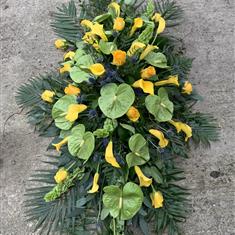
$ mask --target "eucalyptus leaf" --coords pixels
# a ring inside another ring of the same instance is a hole
[[[150,64],[156,67],[161,68],[168,68],[167,64],[167,60],[165,55],[159,52],[158,53],[152,52],[150,52],[145,58],[146,61]]]
[[[102,52],[107,55],[111,54],[113,51],[117,50],[117,45],[113,42],[106,42],[102,40],[100,40],[99,45],[99,47],[101,51]]]
[[[81,83],[85,81],[89,81],[88,80],[90,76],[90,74],[84,71],[80,68],[76,66],[75,66],[71,68],[70,72],[70,76],[73,81],[77,83]]]

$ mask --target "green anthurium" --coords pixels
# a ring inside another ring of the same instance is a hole
[[[72,127],[73,123],[65,119],[65,118],[69,105],[78,103],[77,102],[76,100],[76,96],[72,95],[65,95],[57,101],[54,105],[52,109],[52,116],[55,121],[55,125],[59,128],[63,130],[68,130]]]
[[[127,154],[126,159],[129,168],[133,166],[145,164],[150,158],[148,146],[147,142],[144,137],[140,134],[136,134],[132,136],[131,137],[129,140],[129,147],[131,151],[131,152]]]
[[[111,54],[113,51],[117,50],[117,47],[115,43],[113,42],[106,42],[102,40],[101,39],[99,43],[99,47],[101,51],[101,52],[107,55]]]
[[[90,74],[88,72],[84,71],[80,68],[76,66],[75,66],[71,68],[70,72],[70,76],[73,81],[77,83],[81,83],[85,81],[89,81],[88,80],[90,76]]]
[[[146,97],[145,102],[146,107],[150,113],[154,115],[155,119],[160,122],[164,122],[168,121],[172,119],[174,107],[172,102],[169,100],[167,91],[163,88],[160,88],[158,92],[158,96],[156,95],[150,95]]]
[[[128,182],[128,183],[124,185],[123,189],[122,189],[117,186],[113,185],[104,187],[104,189],[103,202],[106,209],[108,209],[112,217],[117,218],[119,215],[121,220],[128,220],[132,218],[140,209],[142,205],[143,199],[143,193],[140,187],[132,182]]]
[[[114,119],[118,118],[122,116],[126,113],[133,103],[135,99],[135,95],[133,90],[130,85],[126,84],[122,84],[118,86],[114,83],[110,83],[102,87],[101,92],[101,96],[98,101],[100,109],[104,114],[106,116],[112,119]]]
[[[150,64],[156,67],[161,68],[168,68],[167,64],[167,60],[165,55],[159,52],[158,53],[152,52],[150,52],[145,58],[146,61]]]
[[[71,134],[68,138],[68,148],[71,155],[76,156],[79,158],[86,160],[88,160],[92,153],[94,149],[95,145],[95,140],[94,135],[90,132],[85,132],[85,126],[81,124],[79,124],[72,129]]]

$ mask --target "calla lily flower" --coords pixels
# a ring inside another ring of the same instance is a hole
[[[91,65],[89,68],[92,73],[93,74],[97,76],[100,76],[104,74],[105,73],[105,69],[103,65],[99,63],[98,63]]]
[[[182,93],[190,95],[191,94],[193,90],[192,85],[190,82],[186,81],[184,84]]]
[[[87,192],[90,193],[94,193],[98,192],[99,188],[98,182],[99,178],[99,173],[96,172],[93,179],[93,184],[92,188]]]
[[[47,102],[52,103],[53,102],[53,98],[55,94],[55,92],[49,90],[45,90],[41,95],[41,99]]]
[[[112,64],[118,66],[123,66],[121,65],[125,64],[126,60],[126,52],[121,50],[117,50],[113,52],[112,53],[113,57],[113,61]]]
[[[95,22],[91,29],[91,33],[98,36],[104,41],[108,41],[108,39],[104,31],[103,27],[104,26],[100,24],[96,22]]]
[[[69,64],[64,64],[62,68],[59,69],[61,70],[59,70],[61,74],[67,72],[69,72],[71,68],[71,65]]]
[[[125,25],[125,20],[123,18],[119,17],[117,17],[114,21],[113,29],[117,31],[122,31],[124,29]]]
[[[159,191],[154,191],[154,192],[150,194],[150,197],[152,201],[152,206],[155,208],[159,208],[163,207],[163,203],[164,199],[162,193]]]
[[[191,136],[192,138],[192,128],[188,125],[184,123],[180,122],[176,122],[172,120],[168,122],[170,123],[176,128],[177,132],[178,133],[182,131],[186,134],[185,141],[187,141]]]
[[[85,43],[92,44],[96,42],[97,41],[95,35],[90,32],[86,32],[82,39]]]
[[[118,162],[117,162],[115,157],[113,153],[113,143],[114,142],[110,141],[107,146],[105,152],[105,158],[106,162],[110,164],[114,167],[119,168],[121,168]]]
[[[56,144],[52,144],[56,149],[58,152],[59,152],[62,146],[66,144],[67,144],[68,140],[68,137],[64,138],[63,140]]]
[[[79,95],[81,91],[80,88],[77,87],[72,85],[73,84],[70,84],[66,87],[65,87],[64,91],[66,95],[76,95],[77,97],[78,93]]]
[[[153,45],[149,45],[151,44],[147,45],[147,46],[144,50],[140,56],[140,60],[142,60],[151,52],[156,49],[158,49],[158,47]]]
[[[68,57],[71,61],[74,57],[75,55],[75,52],[71,51],[67,52],[64,56],[64,60],[68,59]]]
[[[135,18],[134,21],[134,26],[133,24],[130,34],[131,37],[135,32],[135,31],[143,26],[143,22],[142,18]]]
[[[117,17],[121,16],[120,15],[120,5],[118,3],[114,2],[113,2],[109,4],[108,7],[109,8],[113,8],[115,12]]]
[[[136,41],[134,41],[131,46],[127,53],[128,56],[131,57],[139,50],[145,48],[146,45],[143,43]]]
[[[59,169],[54,177],[55,180],[57,184],[61,183],[65,180],[67,179],[68,175],[68,173],[66,169],[62,168],[60,169]]]
[[[80,113],[87,109],[87,106],[83,104],[71,104],[71,106],[70,104],[68,108],[67,115],[66,114],[65,119],[71,122],[74,122],[78,117],[79,113]]]
[[[83,19],[85,20],[82,20],[80,24],[81,24],[81,26],[91,29],[92,29],[93,25],[93,23],[89,20]]]
[[[150,66],[146,68],[141,70],[141,78],[144,79],[148,79],[154,76],[155,74],[156,76],[156,71],[154,67],[152,66]]]
[[[55,42],[55,47],[58,49],[64,48],[66,45],[66,40],[64,39],[57,39]]]
[[[152,183],[152,179],[149,178],[144,175],[140,168],[141,167],[135,166],[134,168],[137,175],[139,179],[140,185],[140,187],[149,187]]]
[[[171,85],[174,85],[179,86],[178,77],[178,75],[174,75],[176,76],[168,76],[170,77],[166,80],[159,81],[155,83],[155,86]]]
[[[154,84],[150,81],[145,81],[144,79],[140,79],[136,81],[132,86],[135,88],[140,88],[144,91],[142,92],[149,94],[154,95]]]
[[[155,14],[152,18],[153,21],[154,19],[157,24],[158,22],[157,35],[163,32],[166,26],[166,22],[165,19],[160,15],[162,14],[156,13]]]
[[[135,122],[137,122],[140,117],[140,113],[139,113],[138,109],[137,109],[133,106],[131,106],[126,114],[130,121]]]
[[[159,139],[159,146],[162,148],[164,148],[168,145],[169,141],[169,140],[165,138],[163,133],[161,131],[154,129],[150,129],[149,132],[151,134],[157,138]]]

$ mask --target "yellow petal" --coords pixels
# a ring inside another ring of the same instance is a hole
[[[85,43],[92,44],[95,42],[96,42],[96,38],[95,35],[90,32],[86,32],[82,39]]]
[[[120,5],[118,3],[114,2],[113,2],[109,4],[108,7],[109,8],[113,8],[115,12],[117,17],[121,16],[120,15]]]
[[[138,109],[137,109],[133,106],[131,106],[126,114],[128,116],[129,120],[131,120],[133,122],[137,122],[140,117],[140,113],[139,113]]]
[[[68,142],[68,137],[64,138],[63,140],[56,144],[51,144],[57,149],[55,150],[60,151],[61,147]]]
[[[134,168],[137,175],[139,179],[140,185],[140,187],[149,187],[152,183],[152,179],[149,178],[144,175],[140,168],[141,167],[135,166]]]
[[[66,40],[62,39],[57,39],[55,42],[55,47],[58,49],[64,48],[66,45]]]
[[[87,192],[90,193],[94,193],[98,192],[99,188],[98,182],[99,178],[99,173],[95,173],[93,180],[93,184],[92,188]]]
[[[58,184],[63,182],[63,181],[67,179],[68,175],[67,169],[66,171],[64,168],[60,168],[62,169],[59,169],[54,177],[55,181],[57,182],[55,183],[59,183]]]
[[[75,55],[75,52],[71,51],[67,52],[64,56],[64,60],[68,59],[68,57],[71,61],[74,57]]]
[[[122,31],[124,29],[125,25],[125,20],[123,18],[119,17],[117,17],[114,21],[113,29],[117,31]]]
[[[93,25],[93,23],[89,20],[84,19],[84,20],[81,21],[81,26],[91,29],[92,29]]]
[[[98,43],[93,43],[92,45],[98,52],[100,48],[100,47]]]
[[[186,134],[185,141],[187,141],[191,136],[192,138],[192,128],[188,125],[184,123],[180,122],[176,122],[172,120],[168,122],[171,123],[176,128],[177,132],[178,133],[182,131]]]
[[[70,104],[68,108],[67,115],[66,114],[65,119],[71,122],[73,122],[78,118],[78,114],[82,112],[87,109],[87,106],[83,104],[71,104],[71,106]]]
[[[157,34],[159,34],[163,32],[166,26],[166,22],[164,18],[158,13],[155,13],[155,14],[152,19],[155,20],[156,23],[158,23]]]
[[[141,78],[144,79],[148,79],[154,76],[155,74],[156,76],[156,71],[154,67],[152,66],[150,66],[146,68],[141,70]]]
[[[147,46],[140,56],[140,60],[142,60],[152,51],[156,49],[158,49],[158,47],[153,45],[149,45],[151,44],[147,45]]]
[[[121,50],[117,50],[113,52],[112,53],[113,57],[113,61],[112,64],[118,66],[123,66],[121,65],[125,64],[126,60],[126,52]]]
[[[162,148],[164,148],[168,145],[169,141],[169,140],[165,138],[163,133],[160,131],[155,129],[151,129],[149,130],[150,134],[151,134],[157,138],[159,139],[159,146]]]
[[[71,68],[71,65],[69,64],[64,64],[62,68],[60,68],[60,72],[61,74],[67,72],[69,72]]]
[[[143,22],[142,18],[135,18],[134,21],[134,26],[133,24],[130,34],[131,37],[135,32],[135,31],[143,26]]]
[[[191,94],[193,90],[192,85],[190,82],[186,81],[184,84],[182,93],[184,93],[190,95]]]
[[[154,86],[152,82],[150,81],[145,81],[142,79],[140,79],[136,81],[132,86],[135,88],[140,88],[144,91],[142,92],[149,94],[154,95]]]
[[[53,102],[53,98],[55,94],[55,92],[49,90],[45,90],[41,95],[41,99],[47,102],[52,103]]]
[[[96,22],[97,23],[94,23],[93,27],[92,25],[91,33],[98,36],[104,41],[108,41],[108,39],[104,31],[103,27],[104,26],[100,24]]]
[[[80,95],[81,90],[77,87],[70,84],[66,87],[65,87],[64,91],[66,95],[76,95],[76,97],[79,93]]]
[[[106,162],[110,164],[114,167],[119,168],[121,168],[117,161],[116,160],[115,156],[114,158],[113,149],[113,145],[112,141],[110,141],[107,146],[105,152],[105,158]]]
[[[178,77],[178,75],[174,75],[176,76],[168,76],[170,77],[166,80],[159,81],[155,83],[155,86],[171,85],[174,85],[179,86]]]
[[[150,197],[152,201],[152,206],[155,208],[159,208],[163,207],[164,198],[163,197],[162,193],[159,191],[155,192],[154,192],[150,194]]]
[[[99,76],[103,75],[105,73],[105,69],[103,65],[99,63],[95,64],[94,64],[89,67],[90,70],[94,75]]]
[[[127,53],[128,56],[131,57],[137,52],[141,49],[145,48],[146,45],[140,42],[136,41],[134,41],[131,46]]]

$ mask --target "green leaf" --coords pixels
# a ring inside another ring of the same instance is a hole
[[[135,134],[135,128],[130,125],[126,124],[120,123],[121,127],[122,127],[127,130],[134,134]]]
[[[123,2],[127,5],[134,5],[136,1],[134,0],[126,0]]]
[[[94,18],[93,21],[96,22],[100,23],[108,19],[111,15],[110,13],[104,13],[106,14],[99,15]]]
[[[140,209],[143,201],[143,194],[141,188],[137,185],[131,182],[129,182],[123,187],[123,191],[117,186],[113,185],[109,186],[106,186],[104,189],[103,202],[105,206],[109,211],[112,217],[117,218],[119,215],[121,220],[128,220],[132,218]]]
[[[81,47],[80,49],[81,45],[79,45],[81,44],[77,45],[78,48],[78,46],[80,47],[76,50],[74,58],[75,61],[79,61],[82,56],[86,55],[86,53]]]
[[[80,58],[78,58],[76,65],[81,66],[83,66],[87,68],[91,66],[90,65],[94,64],[94,61],[91,55],[87,54],[80,56]]]
[[[133,166],[146,164],[145,163],[150,159],[149,151],[148,147],[147,142],[141,134],[134,134],[129,140],[129,147],[132,152],[128,154],[127,153],[126,160],[129,167],[129,168]]]
[[[88,80],[90,76],[89,73],[86,72],[80,69],[79,67],[75,66],[71,68],[70,72],[70,76],[73,81],[77,83],[81,83],[85,81],[89,81]]]
[[[167,64],[167,60],[165,55],[159,52],[158,53],[152,52],[150,52],[145,58],[146,61],[150,64],[156,67],[161,68],[168,68]]]
[[[99,45],[99,47],[101,51],[102,52],[107,55],[111,54],[113,51],[117,50],[117,47],[115,43],[113,42],[106,42],[102,40],[100,40]]]
[[[81,124],[79,124],[73,128],[71,134],[68,139],[68,147],[69,151],[72,155],[85,160],[88,160],[92,153],[94,149],[95,145],[95,140],[94,135],[90,132],[85,132],[85,126]]]
[[[150,95],[146,97],[145,102],[146,107],[150,113],[154,115],[155,119],[160,122],[165,122],[171,120],[173,115],[173,111],[174,107],[173,108],[173,103],[169,100],[167,91],[163,88],[160,88],[158,92],[158,96],[156,95]]]
[[[57,101],[54,105],[52,109],[52,116],[55,121],[55,125],[59,128],[63,130],[69,130],[72,126],[74,122],[71,122],[65,119],[69,105],[78,103],[76,101],[76,96],[70,95],[65,95]]]
[[[126,113],[133,103],[135,99],[135,95],[133,90],[130,86],[126,84],[122,84],[118,86],[114,83],[110,83],[102,87],[101,92],[101,96],[98,101],[100,109],[105,115],[106,116],[112,119],[114,119],[118,118],[122,116]]]
[[[155,167],[153,166],[149,167],[145,167],[143,168],[143,172],[152,176],[156,183],[163,184],[163,177],[159,170]]]

